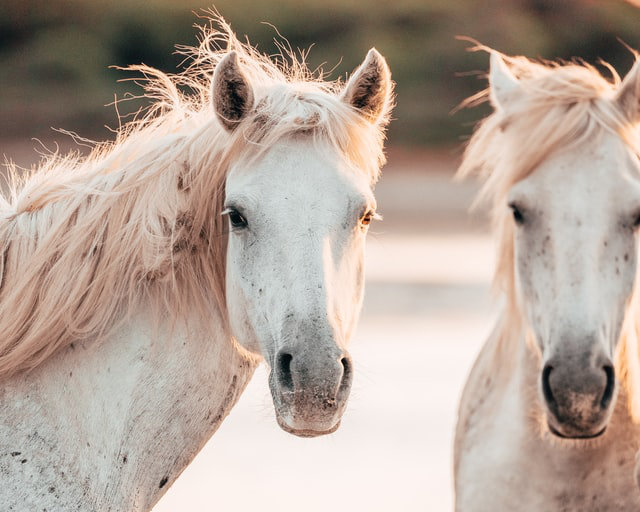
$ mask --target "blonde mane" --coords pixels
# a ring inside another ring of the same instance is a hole
[[[508,109],[497,108],[479,124],[466,147],[462,164],[458,172],[461,177],[478,174],[485,181],[477,201],[488,201],[492,206],[492,221],[497,243],[497,258],[493,287],[506,295],[506,306],[502,318],[496,357],[502,357],[506,351],[516,350],[515,340],[520,338],[531,339],[531,333],[522,331],[527,329],[518,301],[514,271],[514,228],[506,197],[512,186],[535,171],[541,162],[554,152],[576,146],[589,139],[596,140],[601,133],[607,132],[619,135],[635,153],[640,155],[640,130],[630,123],[618,105],[612,100],[621,82],[620,77],[612,67],[603,63],[612,76],[608,80],[593,67],[584,63],[560,63],[544,61],[535,62],[524,57],[511,57],[500,54],[518,80],[523,93],[510,99]],[[625,386],[630,413],[636,421],[640,421],[640,365],[638,358],[638,341],[640,330],[640,295],[637,285],[626,316],[617,364],[618,375]],[[490,90],[486,89],[464,101],[462,106],[473,106],[488,100]],[[498,53],[487,47],[480,46],[475,49]]]
[[[224,201],[225,180],[231,163],[256,157],[284,138],[307,137],[329,143],[375,182],[384,159],[382,144],[391,104],[387,106],[380,123],[372,124],[337,96],[343,85],[340,81],[329,82],[308,70],[303,60],[286,50],[277,63],[238,41],[222,18],[212,12],[208,27],[202,28],[199,47],[179,49],[191,62],[184,72],[172,76],[144,65],[127,68],[142,74],[146,81],[144,97],[152,102],[148,112],[118,129],[115,141],[97,144],[88,156],[53,154],[24,178],[14,166],[9,165],[10,195],[0,200],[0,378],[38,366],[58,350],[78,339],[103,338],[144,299],[155,305],[156,315],[169,315],[174,321],[196,315],[205,329],[216,308],[226,322],[225,287],[226,223],[220,214]],[[229,50],[235,50],[254,90],[256,107],[231,134],[221,126],[211,106],[210,82],[213,69]]]

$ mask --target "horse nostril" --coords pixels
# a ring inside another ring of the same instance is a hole
[[[349,390],[352,378],[352,365],[350,357],[346,356],[341,359],[341,363],[343,368],[343,372],[339,388],[339,392],[343,392]]]
[[[555,405],[556,401],[553,395],[550,384],[550,375],[553,369],[553,367],[549,365],[545,365],[542,374],[542,386],[543,394],[545,399],[549,405]]]
[[[293,358],[292,354],[286,353],[279,353],[277,359],[276,373],[278,381],[283,391],[293,391],[293,380],[291,372],[291,362]]]
[[[349,357],[344,357],[341,359],[341,363],[343,367],[343,375],[342,379],[344,380],[349,378],[352,370],[352,365]]]
[[[607,409],[611,402],[613,395],[615,387],[615,373],[614,368],[610,365],[606,365],[602,367],[606,375],[606,386],[600,404],[603,409]]]

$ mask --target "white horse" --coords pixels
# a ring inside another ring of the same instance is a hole
[[[5,511],[149,511],[220,425],[241,394],[261,356],[271,368],[269,381],[279,425],[287,431],[304,437],[325,434],[338,429],[354,371],[346,348],[359,315],[363,293],[363,255],[368,225],[375,216],[376,205],[372,189],[383,161],[383,140],[392,102],[390,73],[383,57],[373,48],[346,85],[314,78],[301,61],[283,68],[236,39],[222,19],[215,20],[223,29],[205,28],[200,47],[192,51],[193,63],[182,75],[170,76],[145,66],[133,67],[150,79],[146,96],[154,100],[151,114],[120,129],[116,142],[99,145],[87,158],[53,156],[0,203],[0,508]]]
[[[485,119],[470,140],[460,172],[464,175],[477,171],[485,178],[484,195],[492,201],[499,248],[495,282],[506,295],[504,310],[471,371],[461,400],[455,443],[455,475],[456,509],[460,511],[640,511],[640,495],[634,479],[635,454],[640,445],[640,361],[638,338],[640,331],[640,291],[636,285],[638,240],[640,221],[640,59],[622,82],[612,68],[612,83],[588,65],[543,63],[503,56],[491,51],[490,89],[468,101],[473,104],[489,96],[495,112]]]

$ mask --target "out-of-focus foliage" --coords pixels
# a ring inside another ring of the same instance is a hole
[[[391,2],[344,0],[218,0],[215,5],[242,38],[245,34],[264,51],[274,53],[274,27],[259,22],[271,22],[295,47],[306,48],[314,44],[308,60],[313,67],[324,63],[324,70],[335,68],[331,77],[342,76],[359,64],[369,47],[375,46],[387,57],[397,84],[398,101],[389,138],[396,144],[438,144],[454,141],[470,132],[472,123],[487,111],[464,111],[451,116],[450,111],[463,99],[486,85],[478,73],[487,69],[487,54],[465,52],[470,43],[456,40],[457,35],[469,36],[506,53],[548,58],[577,56],[594,63],[601,57],[625,73],[634,58],[617,38],[640,50],[640,9],[620,0],[395,0]],[[133,83],[115,83],[128,75],[108,67],[142,62],[173,72],[182,58],[173,54],[173,44],[194,44],[198,19],[194,12],[212,5],[194,0],[1,0],[0,5],[0,136],[42,136],[52,125],[104,137],[107,132],[95,130],[105,124],[116,126],[115,109],[103,106],[128,91],[137,91]]]

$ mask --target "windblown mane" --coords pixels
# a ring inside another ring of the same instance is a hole
[[[301,136],[329,142],[375,182],[384,159],[382,145],[389,107],[378,125],[368,122],[336,95],[344,85],[339,81],[329,82],[309,71],[303,60],[286,50],[277,63],[237,40],[224,20],[213,12],[208,26],[202,29],[198,48],[179,48],[191,61],[183,73],[170,75],[143,65],[127,68],[141,74],[146,81],[144,97],[152,102],[145,115],[120,127],[114,142],[98,143],[87,157],[51,155],[25,179],[13,165],[8,168],[12,186],[8,197],[0,197],[0,377],[36,367],[59,349],[77,339],[103,338],[144,299],[154,304],[158,315],[171,315],[174,320],[196,316],[206,329],[215,309],[225,321],[224,283],[227,227],[220,214],[224,201],[225,181],[230,164],[241,158],[256,158],[282,138]],[[256,107],[231,134],[221,126],[212,109],[210,87],[212,71],[224,55],[235,49],[254,90]]]
[[[632,125],[617,104],[612,100],[621,82],[620,77],[612,67],[603,63],[612,75],[610,79],[603,77],[592,65],[576,62],[568,63],[530,60],[524,57],[511,57],[500,54],[518,80],[523,94],[510,98],[508,109],[497,108],[478,125],[466,148],[458,174],[463,177],[476,173],[485,181],[477,201],[489,201],[492,206],[492,220],[497,242],[497,259],[493,287],[506,295],[506,306],[501,321],[498,355],[515,346],[514,339],[524,335],[522,329],[526,327],[518,303],[514,271],[514,226],[506,197],[512,186],[536,170],[540,163],[555,151],[576,146],[587,140],[596,140],[604,131],[619,135],[640,156],[640,132],[637,126]],[[640,422],[640,370],[637,341],[640,331],[640,298],[637,285],[623,329],[623,341],[618,360],[618,374],[626,386],[629,407],[633,417]],[[474,106],[489,99],[489,88],[463,101],[463,106]],[[491,48],[480,46],[475,49],[494,52]]]

